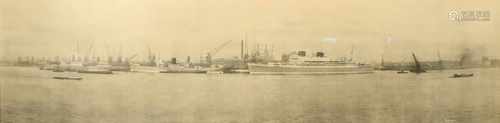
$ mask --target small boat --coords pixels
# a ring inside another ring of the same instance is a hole
[[[457,78],[470,77],[474,76],[474,74],[472,73],[468,74],[462,73],[458,74],[454,74],[453,76],[450,76],[450,78]]]
[[[53,77],[53,79],[68,80],[82,80],[82,77],[78,77],[66,76],[57,76]]]

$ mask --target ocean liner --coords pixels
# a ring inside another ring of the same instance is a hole
[[[323,52],[318,52],[311,56],[306,56],[306,51],[299,51],[296,53],[291,54],[283,57],[281,62],[259,63],[249,63],[248,66],[250,74],[350,74],[373,73],[373,69],[369,64],[364,64],[352,62],[352,59],[342,58],[338,60],[334,60],[325,56]]]

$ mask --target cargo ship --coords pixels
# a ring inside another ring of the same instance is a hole
[[[326,57],[323,52],[318,52],[311,56],[306,56],[306,51],[298,51],[297,53],[293,53],[288,55],[285,55],[281,62],[257,63],[249,63],[248,66],[250,74],[354,74],[373,73],[374,71],[373,67],[367,64],[356,63],[352,61],[352,59],[343,58],[336,60]]]

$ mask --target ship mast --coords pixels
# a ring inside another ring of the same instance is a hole
[[[354,45],[352,45],[350,53],[350,57],[349,62],[352,62],[354,57]]]
[[[437,50],[437,54],[438,60],[439,68],[441,71],[444,67],[443,64],[440,53],[440,50]]]
[[[246,41],[242,40],[241,41],[241,47],[240,51],[241,49],[240,55],[242,64],[243,63],[245,63],[244,49],[244,45],[245,47],[244,42]]]
[[[249,50],[248,47],[248,42],[247,33],[245,33],[245,42],[244,46],[245,45],[244,47],[245,51],[245,55],[244,53],[245,57],[244,55],[245,59],[244,57],[245,63],[246,63],[248,59]]]
[[[382,55],[381,58],[381,67],[383,68],[385,66],[384,61],[384,55]]]
[[[74,62],[79,60],[79,42],[80,41],[76,40],[76,45],[74,53],[72,57],[71,61]]]

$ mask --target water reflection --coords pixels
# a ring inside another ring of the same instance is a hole
[[[349,75],[340,75],[304,76],[298,75],[280,76],[233,74],[216,75],[194,74],[159,74],[119,73],[112,75],[83,75],[84,81],[68,81],[51,79],[51,73],[29,68],[0,68],[1,84],[1,122],[8,122],[140,122],[254,122],[352,122],[393,123],[397,122],[414,123],[432,122],[439,123],[468,123],[478,122],[495,123],[499,121],[500,91],[496,81],[500,80],[498,76],[500,69],[481,69],[467,70],[478,75],[471,78],[452,79],[447,76],[457,71],[437,71],[419,75],[411,74],[399,75],[392,72],[377,72],[373,74]]]

